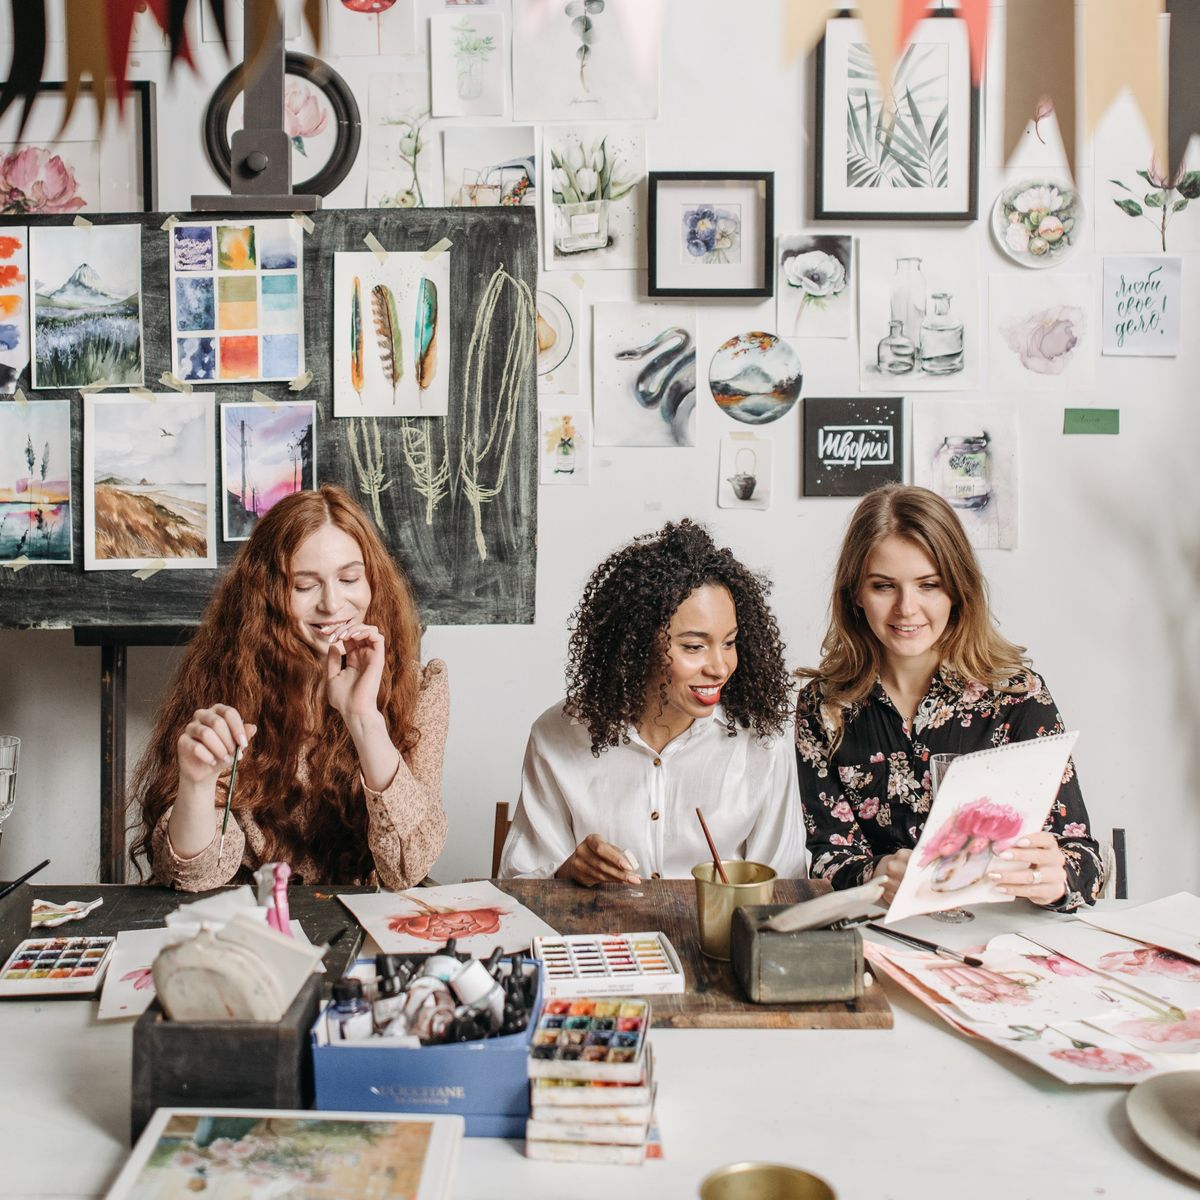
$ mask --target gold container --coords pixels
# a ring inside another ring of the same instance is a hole
[[[723,865],[730,882],[722,883],[711,861],[693,867],[692,874],[696,883],[699,936],[701,952],[711,958],[728,961],[731,957],[730,936],[732,915],[735,909],[744,905],[769,904],[773,901],[776,872],[764,864],[742,861],[724,861]]]
[[[824,1180],[803,1170],[785,1165],[756,1162],[741,1162],[722,1167],[707,1176],[701,1183],[699,1192],[700,1200],[836,1200],[835,1192]]]

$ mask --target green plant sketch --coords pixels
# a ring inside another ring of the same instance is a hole
[[[435,454],[431,429],[433,422],[427,418],[414,419],[405,417],[401,422],[401,445],[403,457],[415,484],[416,490],[425,500],[425,524],[432,525],[434,512],[441,500],[449,493],[450,473],[444,445],[441,460],[435,463]],[[444,428],[445,422],[439,420],[438,425]]]
[[[1116,206],[1131,217],[1143,217],[1154,226],[1159,237],[1162,251],[1167,252],[1167,228],[1177,214],[1187,209],[1190,201],[1200,198],[1200,170],[1182,171],[1168,184],[1164,175],[1153,168],[1149,170],[1142,169],[1135,172],[1151,188],[1143,196],[1141,202],[1133,198],[1134,190],[1116,178],[1109,181],[1130,195],[1113,199]]]
[[[871,52],[865,44],[852,44],[847,51],[847,186],[858,188],[907,188],[938,189],[948,187],[950,114],[948,46],[911,43],[897,61],[893,85],[894,109],[886,107]]]
[[[569,0],[564,9],[565,14],[571,22],[572,29],[578,38],[580,44],[576,49],[575,54],[579,61],[579,79],[582,90],[588,92],[585,70],[592,53],[595,26],[592,18],[604,12],[605,0]]]

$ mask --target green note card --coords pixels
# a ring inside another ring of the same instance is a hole
[[[1064,413],[1064,422],[1063,431],[1064,435],[1081,434],[1100,434],[1115,435],[1119,434],[1119,409],[1073,408],[1065,408]]]

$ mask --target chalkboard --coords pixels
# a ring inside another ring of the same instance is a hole
[[[216,402],[249,402],[255,388],[276,400],[311,399],[317,404],[316,451],[318,481],[342,484],[380,524],[385,542],[413,579],[423,618],[429,624],[532,623],[534,616],[537,476],[534,299],[536,294],[537,246],[534,212],[527,207],[474,209],[328,210],[313,214],[314,229],[304,237],[305,365],[313,380],[303,392],[291,393],[285,383],[195,385],[216,393]],[[450,242],[450,412],[446,418],[335,418],[332,414],[333,253],[362,251],[369,232],[389,251],[426,251],[444,238]],[[198,621],[220,572],[232,559],[240,544],[223,542],[218,515],[218,570],[164,570],[143,581],[121,571],[83,572],[82,402],[79,392],[31,389],[28,371],[19,382],[30,401],[71,396],[74,565],[31,565],[18,572],[0,569],[0,627],[21,628],[194,624]],[[160,374],[170,370],[168,234],[160,228],[168,214],[88,214],[94,224],[138,224],[142,227],[143,343],[146,388],[161,393]],[[360,467],[367,453],[391,483],[372,504],[350,450],[354,434]],[[414,467],[414,445],[432,457],[428,465],[439,480],[433,496],[420,490]],[[231,214],[193,214],[198,221],[237,221]],[[71,224],[72,217],[42,217],[28,224]],[[219,501],[222,488],[219,446],[215,446]],[[0,227],[25,223],[3,218]]]

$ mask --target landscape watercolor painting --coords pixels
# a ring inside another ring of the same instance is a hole
[[[127,394],[88,395],[84,397],[84,553],[86,570],[215,568],[216,542],[214,459],[214,394],[198,393],[176,396],[160,395],[151,400]]]
[[[33,388],[81,388],[98,383],[113,385],[143,384],[141,301],[141,227],[134,225],[91,226],[87,227],[34,227],[30,233],[30,272],[33,282]]]
[[[315,402],[297,401],[273,405],[225,403],[221,405],[221,431],[224,537],[225,541],[247,540],[258,519],[283,497],[316,486],[315,442]]]
[[[0,404],[0,564],[23,557],[33,563],[69,563],[73,562],[71,503],[71,402],[65,399],[39,401],[22,405]]]

